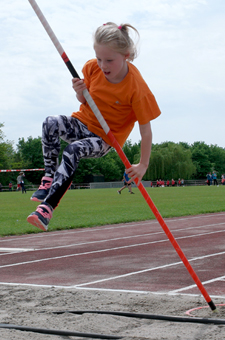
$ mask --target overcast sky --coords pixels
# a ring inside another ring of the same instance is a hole
[[[153,144],[167,141],[192,143],[198,141],[225,147],[224,129],[225,93],[225,0],[219,0],[90,0],[37,0],[38,4],[77,71],[82,77],[81,70],[84,63],[95,56],[93,48],[92,34],[97,27],[108,21],[112,21],[118,24],[129,23],[136,27],[140,34],[140,54],[134,62],[153,93],[162,112],[161,116],[152,122]],[[0,123],[4,123],[3,131],[7,140],[14,141],[14,147],[20,138],[35,137],[41,136],[41,126],[45,116],[58,114],[69,115],[80,108],[71,85],[71,76],[32,8],[28,0],[0,0]],[[139,128],[136,125],[129,138],[134,143],[140,140]]]

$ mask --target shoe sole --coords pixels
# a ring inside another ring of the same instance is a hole
[[[27,217],[27,221],[31,224],[40,229],[44,231],[47,231],[47,227],[44,226],[38,218],[38,216],[36,215],[31,215]]]
[[[39,199],[35,197],[31,197],[30,200],[37,202],[42,202],[45,200],[43,199]]]

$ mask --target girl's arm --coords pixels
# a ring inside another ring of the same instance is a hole
[[[143,125],[139,125],[140,132],[141,136],[141,155],[140,162],[137,164],[133,164],[130,168],[126,170],[126,172],[131,178],[129,182],[133,182],[136,177],[138,180],[138,184],[136,185],[139,185],[148,167],[151,153],[152,139],[152,135],[151,126],[150,122],[148,123]]]

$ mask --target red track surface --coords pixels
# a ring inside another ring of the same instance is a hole
[[[156,220],[82,229],[69,230],[12,237],[0,238],[0,283],[61,286],[67,287],[71,286],[79,288],[109,289],[171,293],[201,294],[174,249]],[[224,271],[225,255],[225,213],[220,213],[169,219],[164,219],[210,296],[225,296],[225,275]]]

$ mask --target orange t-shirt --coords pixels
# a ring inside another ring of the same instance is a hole
[[[146,124],[160,115],[160,111],[154,96],[148,87],[137,68],[132,64],[128,62],[129,71],[124,79],[119,83],[115,84],[108,81],[99,67],[97,63],[97,59],[92,59],[85,64],[82,71],[84,76],[84,80],[88,90],[95,103],[106,121],[111,131],[120,145],[122,147],[133,128],[135,122],[138,121],[140,125]],[[86,125],[90,131],[103,138],[104,141],[111,145],[111,143],[91,109],[87,103],[80,105],[80,111],[72,113],[72,116],[79,119],[82,123]]]

